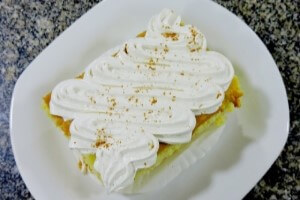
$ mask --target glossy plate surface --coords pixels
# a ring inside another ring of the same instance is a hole
[[[210,199],[240,199],[248,192],[265,173],[279,155],[287,139],[289,126],[289,113],[286,92],[280,74],[274,61],[265,46],[253,31],[244,23],[234,15],[220,6],[210,1],[180,0],[150,0],[107,0],[97,5],[78,20],[49,45],[27,68],[17,81],[12,98],[10,122],[11,138],[14,153],[18,168],[25,182],[35,199]],[[231,60],[235,67],[236,74],[240,77],[243,90],[245,94],[242,108],[230,115],[219,142],[204,158],[194,164],[161,190],[141,195],[125,196],[117,194],[107,195],[103,189],[87,176],[81,175],[77,168],[76,162],[71,152],[68,148],[67,141],[47,117],[41,107],[41,98],[59,82],[65,79],[75,77],[94,59],[103,52],[134,36],[145,29],[151,16],[159,12],[164,8],[171,8],[181,15],[185,22],[197,26],[206,36],[209,48],[221,52]]]

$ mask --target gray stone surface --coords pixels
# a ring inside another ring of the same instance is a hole
[[[96,1],[48,1],[26,0],[19,1],[9,0],[2,0],[0,4],[0,122],[0,199],[29,199],[33,198],[21,178],[16,167],[9,138],[9,110],[11,97],[14,85],[18,77],[35,57],[55,38],[78,18],[98,2]],[[257,0],[231,1],[215,0],[234,13],[247,23],[258,35],[266,45],[277,63],[287,89],[290,111],[291,122],[290,135],[283,151],[271,168],[259,182],[248,194],[244,199],[299,199],[298,195],[300,188],[299,170],[300,162],[299,153],[300,143],[299,132],[300,126],[299,122],[300,116],[300,55],[299,46],[300,38],[299,1],[287,0],[271,0],[261,1]]]

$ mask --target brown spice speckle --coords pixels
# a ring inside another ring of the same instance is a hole
[[[166,37],[164,38],[169,38],[173,40],[171,41],[177,41],[178,39],[178,34],[174,32],[166,32],[162,33],[162,36]]]
[[[135,97],[134,96],[130,96],[128,99],[128,101],[132,101]]]
[[[147,63],[149,67],[151,70],[155,70],[156,68],[155,67],[155,63],[153,59],[154,58],[150,58],[148,63]]]
[[[138,93],[140,92],[140,89],[137,89],[133,92]]]
[[[145,37],[146,33],[146,31],[144,31],[140,33],[135,37]]]
[[[157,103],[157,99],[154,97],[153,96],[150,100],[151,105],[153,105]]]
[[[96,104],[96,102],[94,98],[95,97],[90,96],[92,97],[89,97],[89,99],[92,104]]]
[[[172,101],[175,101],[176,100],[176,96],[172,96]]]
[[[112,57],[117,57],[117,56],[119,52],[115,52],[117,53],[112,54]]]
[[[100,138],[98,139],[97,139],[95,143],[94,142],[93,147],[98,148],[101,146],[102,146],[107,143],[106,142],[105,140],[101,140]]]
[[[194,52],[202,50],[201,49],[199,46],[198,48],[190,49],[190,52]],[[193,59],[192,60],[193,62]]]
[[[166,54],[167,53],[169,52],[169,49],[167,45],[166,44],[163,50]]]
[[[127,45],[127,43],[126,43],[124,48],[124,52],[127,54],[128,54]]]
[[[148,144],[150,149],[153,149],[154,148],[154,144],[152,143],[150,143]]]
[[[99,129],[96,130],[98,135],[105,134],[105,129],[103,128]]]
[[[115,98],[113,98],[109,100],[111,104],[112,107],[115,107],[117,104]]]

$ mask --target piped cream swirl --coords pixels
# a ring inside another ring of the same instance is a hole
[[[189,142],[196,123],[195,115],[212,113],[218,110],[224,100],[224,93],[229,86],[234,74],[232,65],[228,59],[219,53],[206,50],[207,46],[205,37],[197,28],[191,25],[182,25],[180,16],[175,15],[171,10],[165,9],[159,14],[151,18],[145,37],[132,39],[115,48],[110,50],[94,61],[86,68],[83,79],[72,79],[61,82],[53,89],[50,104],[50,114],[61,116],[65,119],[73,120],[70,127],[71,137],[69,147],[82,153],[96,153],[96,159],[94,167],[101,175],[104,185],[110,191],[116,191],[126,187],[133,182],[135,174],[138,169],[149,167],[155,163],[159,142],[174,144]]]
[[[159,144],[157,138],[153,136],[152,132],[135,125],[131,123],[115,121],[105,121],[100,117],[83,117],[74,119],[70,127],[70,131],[72,134],[69,144],[70,148],[78,150],[83,153],[96,153],[97,158],[94,164],[94,168],[100,173],[104,184],[109,191],[118,190],[122,189],[133,181],[136,171],[141,168],[149,167],[155,163],[157,155],[156,153],[159,147]]]

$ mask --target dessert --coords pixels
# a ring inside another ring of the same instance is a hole
[[[63,81],[56,86],[52,91],[43,98],[43,107],[57,126],[61,128],[69,140],[69,146],[79,159],[79,167],[82,171],[91,173],[98,177],[108,191],[120,191],[133,183],[136,176],[142,177],[144,173],[151,173],[151,170],[159,165],[169,156],[180,149],[182,145],[190,142],[195,134],[201,134],[198,128],[219,124],[225,112],[230,111],[235,107],[239,107],[242,94],[231,63],[225,56],[217,52],[208,50],[205,37],[197,28],[191,25],[184,25],[180,17],[175,14],[172,10],[164,9],[150,20],[147,30],[136,37],[108,51],[91,63],[79,77]]]

